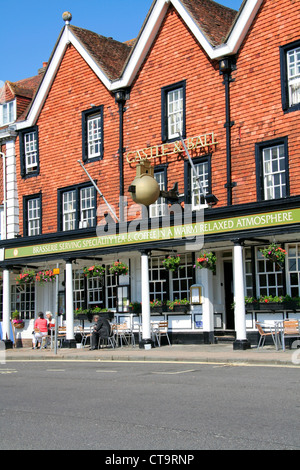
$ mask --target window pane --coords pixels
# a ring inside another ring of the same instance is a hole
[[[28,236],[40,235],[40,200],[39,198],[35,198],[28,201],[27,211],[28,223]]]
[[[97,114],[96,116],[92,116],[88,119],[87,123],[88,145],[88,158],[93,158],[97,157],[101,155],[101,145],[102,133],[101,116]]]
[[[168,121],[168,138],[178,137],[178,130],[181,134],[183,130],[183,90],[182,88],[169,92],[167,96]]]
[[[36,170],[37,168],[37,143],[36,134],[35,132],[31,132],[24,135],[25,160],[26,172],[27,174]]]

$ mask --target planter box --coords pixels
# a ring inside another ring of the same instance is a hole
[[[181,313],[188,313],[190,310],[190,306],[188,305],[175,305],[173,309],[168,308],[168,312]]]
[[[298,302],[294,302],[292,301],[290,302],[281,302],[283,303],[270,302],[262,303],[264,302],[258,303],[252,303],[246,304],[246,310],[251,310],[270,311],[274,311],[291,310],[296,311],[294,310],[300,309]]]
[[[163,311],[163,306],[158,306],[156,307],[150,307],[151,314],[152,313],[162,313]]]

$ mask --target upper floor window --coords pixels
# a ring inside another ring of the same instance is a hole
[[[161,197],[159,197],[156,202],[149,207],[149,215],[151,218],[155,217],[164,216],[166,212],[166,206],[165,199]],[[155,179],[158,183],[160,190],[166,190],[167,186],[167,168],[166,166],[163,166],[155,168],[154,173],[154,177]]]
[[[204,196],[211,192],[211,167],[210,156],[206,157],[196,158],[193,161],[195,172],[193,170],[188,160],[185,163],[185,185],[186,203],[191,204],[192,210],[199,210],[201,205],[205,204]],[[201,184],[198,183],[199,179]]]
[[[41,193],[40,195],[24,197],[23,207],[24,209],[24,236],[35,236],[41,234]]]
[[[280,48],[281,68],[282,101],[283,109],[286,111],[290,111],[300,109],[300,41],[298,41],[285,46]]]
[[[93,186],[83,185],[59,190],[59,208],[60,212],[59,216],[60,230],[65,231],[74,230],[82,228],[93,227],[96,225],[96,191]]]
[[[38,131],[37,127],[29,129],[20,132],[20,146],[21,168],[21,174],[23,177],[30,176],[36,176],[39,172],[39,161],[38,138]]]
[[[283,198],[289,196],[289,182],[288,157],[287,138],[260,144],[256,144],[257,185],[258,200],[269,200]]]
[[[178,83],[162,88],[162,141],[174,140],[178,139],[178,131],[185,139],[185,116],[186,112],[185,107],[186,107],[185,102],[186,100],[185,95],[186,81]]]
[[[99,107],[93,108],[82,113],[82,155],[83,161],[86,161],[103,158],[103,106]]]
[[[0,105],[0,127],[6,125],[10,124],[16,120],[16,100],[14,100]]]

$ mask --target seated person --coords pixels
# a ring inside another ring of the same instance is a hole
[[[48,334],[48,324],[47,319],[44,318],[44,314],[41,312],[39,312],[38,317],[35,321],[34,326],[34,330],[38,330],[39,331],[34,331],[33,344],[33,349],[35,349],[37,345],[39,346],[42,340],[43,336],[47,336]]]
[[[111,328],[109,321],[105,318],[101,317],[97,314],[94,318],[95,323],[92,334],[91,341],[91,350],[98,349],[99,338],[107,338],[110,336]]]

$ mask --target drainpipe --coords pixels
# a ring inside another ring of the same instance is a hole
[[[227,182],[224,187],[227,189],[227,204],[228,206],[232,205],[232,188],[236,186],[236,183],[232,182],[231,175],[231,128],[234,124],[234,121],[231,121],[230,116],[230,83],[235,80],[231,77],[231,72],[236,69],[235,60],[233,57],[228,57],[220,60],[219,65],[220,74],[222,74],[224,79],[223,83],[225,87],[225,101],[226,121],[224,125],[226,132],[226,149],[227,171]]]
[[[124,154],[125,150],[124,145],[124,134],[123,136],[124,128],[124,112],[126,111],[125,104],[129,97],[129,90],[119,90],[115,92],[115,101],[119,106],[119,148],[118,152],[119,156],[119,202],[120,200],[119,208],[119,216],[120,222],[124,222],[124,199],[123,201],[124,195]]]

